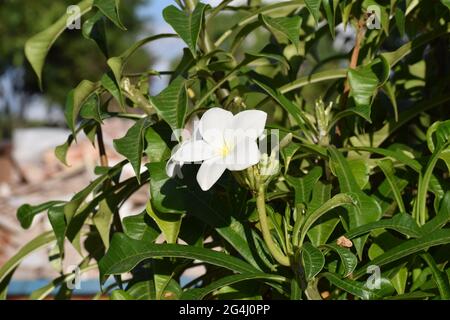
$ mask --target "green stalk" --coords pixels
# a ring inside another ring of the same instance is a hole
[[[265,190],[264,184],[259,184],[256,202],[261,228],[263,234],[263,238],[270,252],[275,259],[278,263],[284,266],[290,266],[290,262],[289,258],[285,255],[281,251],[275,244],[270,233],[268,225],[265,202]]]
[[[442,151],[445,150],[449,143],[446,143],[439,148],[434,151],[428,163],[424,173],[419,175],[418,191],[415,214],[416,219],[419,225],[420,226],[424,225],[426,221],[426,201],[428,190],[429,185],[434,168],[439,158]]]

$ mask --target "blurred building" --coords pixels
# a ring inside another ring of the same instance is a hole
[[[41,128],[15,129],[11,142],[2,144],[0,151],[0,267],[29,241],[43,232],[51,229],[46,213],[39,214],[35,218],[31,227],[27,230],[22,229],[16,217],[16,212],[19,206],[25,203],[33,205],[38,204],[51,200],[68,200],[95,178],[93,170],[98,162],[98,152],[87,138],[79,136],[78,143],[72,145],[68,153],[67,160],[71,167],[65,166],[58,161],[54,155],[54,148],[64,142],[70,132],[64,129],[40,127]],[[46,248],[27,257],[16,271],[8,291],[10,298],[27,296],[33,291],[44,285],[59,275],[57,270],[49,262],[49,251],[53,248]],[[103,131],[108,157],[111,165],[123,160],[122,156],[116,153],[112,146],[113,139],[122,137],[133,122],[117,119],[106,120]],[[145,206],[148,194],[148,188],[144,187],[125,204],[120,213],[124,216],[139,213]],[[83,275],[81,289],[74,292],[83,295],[89,295],[99,291],[98,283],[98,276],[95,271]],[[68,242],[66,246],[65,268],[75,265],[82,259]],[[123,178],[135,176],[131,167],[126,166],[122,174]]]

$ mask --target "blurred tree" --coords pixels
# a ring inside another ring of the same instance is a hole
[[[66,11],[68,6],[76,2],[72,0],[64,0],[60,1],[48,0],[31,1],[15,0],[0,0],[0,77],[4,76],[8,70],[16,68],[24,68],[23,91],[28,96],[39,91],[38,84],[34,73],[24,57],[24,45],[27,39],[46,28]],[[46,63],[44,80],[45,96],[50,101],[63,105],[68,91],[75,86],[83,79],[98,80],[107,69],[106,60],[94,42],[83,37],[81,30],[65,30],[61,38],[56,41],[46,58],[52,63]],[[150,0],[128,0],[121,7],[121,18],[128,31],[125,33],[106,20],[106,34],[108,41],[108,50],[111,56],[118,55],[136,40],[137,36],[144,30],[144,18],[136,13],[138,8],[148,3]],[[136,53],[138,56],[128,68],[137,69],[147,66],[149,62],[149,57],[146,51],[142,50]],[[82,23],[95,13],[82,17]],[[3,116],[8,111],[2,110]]]

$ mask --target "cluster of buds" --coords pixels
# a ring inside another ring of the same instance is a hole
[[[329,145],[329,127],[331,120],[331,116],[332,102],[329,103],[327,107],[321,99],[316,102],[316,106],[315,110],[316,116],[316,127],[318,134],[317,138],[319,144],[324,145]]]

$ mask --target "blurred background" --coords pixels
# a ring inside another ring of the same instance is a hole
[[[35,1],[13,0],[0,0],[0,267],[27,242],[50,227],[45,214],[38,215],[29,230],[23,230],[16,218],[17,208],[24,203],[37,204],[52,200],[68,200],[94,177],[93,170],[98,160],[97,152],[86,137],[70,148],[67,158],[70,166],[63,166],[54,155],[54,148],[65,142],[69,133],[64,118],[64,106],[67,93],[83,79],[97,81],[107,69],[106,61],[94,42],[84,38],[79,30],[66,30],[49,52],[43,72],[43,92],[39,90],[36,78],[24,56],[23,47],[27,39],[46,28],[66,12],[67,7],[75,2],[71,0],[43,0]],[[161,16],[163,8],[175,2],[170,0],[128,0],[122,2],[121,18],[128,30],[124,32],[107,21],[107,36],[110,56],[117,56],[137,40],[152,34],[174,32]],[[22,298],[46,284],[59,274],[48,260],[48,252],[37,252],[23,261],[16,272],[8,291],[11,298]],[[167,71],[178,62],[184,46],[178,39],[165,39],[138,51],[127,67],[132,72],[150,70]],[[112,140],[123,136],[131,124],[125,120],[114,119],[106,121],[103,133],[111,166],[123,159],[112,148]],[[346,32],[340,31],[334,43],[330,40],[322,44],[316,50],[330,55],[337,51],[348,52],[352,46],[353,31],[348,27]],[[147,188],[142,188],[122,209],[121,216],[137,214],[144,208],[147,197]],[[82,287],[73,293],[80,298],[91,296],[99,291],[97,274],[87,273],[82,279]],[[231,17],[225,14],[217,16],[211,35],[216,38],[244,15],[237,11]],[[164,88],[168,80],[164,77],[152,77],[149,84],[151,94],[155,94]],[[269,36],[262,29],[260,34],[254,34],[245,46],[257,50],[258,42]],[[71,263],[76,264],[81,258],[75,251],[67,248],[68,269]],[[246,4],[247,0],[235,0],[232,5]],[[202,2],[215,6],[220,0],[209,1]],[[127,168],[129,176],[133,174],[132,168]]]

